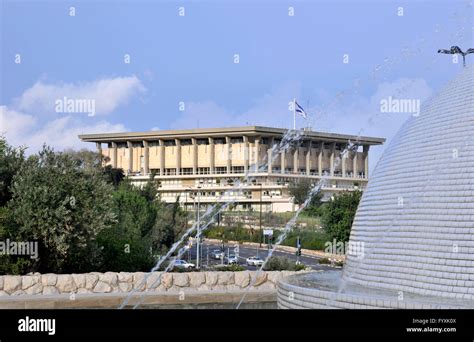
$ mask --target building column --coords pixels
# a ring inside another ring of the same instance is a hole
[[[100,165],[102,166],[103,157],[102,152],[102,146],[100,142],[96,142],[96,147],[98,155],[99,153],[100,161]]]
[[[249,168],[249,145],[248,136],[243,136],[244,148],[244,173],[247,173]]]
[[[308,142],[308,147],[306,153],[306,175],[309,176],[311,172],[311,154],[312,142],[310,139]]]
[[[346,163],[348,151],[346,150],[347,146],[348,145],[345,145],[341,148],[343,149],[341,155],[341,160],[342,166],[341,164],[342,177],[345,177],[346,175]]]
[[[353,178],[357,178],[358,176],[357,160],[358,154],[357,150],[354,151],[353,162]]]
[[[293,155],[293,172],[294,174],[298,174],[299,170],[299,148],[297,147],[296,146]]]
[[[113,168],[117,168],[117,145],[114,141],[113,143],[112,141],[111,146],[112,151],[111,156],[111,163]]]
[[[321,142],[319,151],[318,156],[318,174],[321,178],[322,174],[322,162],[324,146],[324,142]]]
[[[259,157],[260,145],[261,137],[256,137],[255,140],[255,148],[254,146],[255,154],[255,166],[254,168],[257,173],[259,172]]]
[[[128,165],[128,173],[130,174],[132,172],[133,168],[133,145],[131,141],[127,141],[128,152],[129,156]]]
[[[364,169],[365,167],[364,174],[365,178],[368,179],[369,177],[369,167],[368,156],[370,145],[365,145],[363,146],[364,164]]]
[[[143,142],[144,150],[144,173],[145,175],[149,174],[149,145],[148,141],[144,140]]]
[[[162,177],[165,173],[165,150],[164,141],[161,139],[159,139],[159,146],[160,164],[160,174]]]
[[[281,152],[281,173],[283,174],[285,173],[286,163],[285,164],[286,160],[286,154],[284,148]]]
[[[227,136],[225,138],[226,142],[227,154],[227,171],[226,171],[229,175],[231,172],[231,155],[232,151],[231,138]]]
[[[210,162],[210,174],[213,174],[215,171],[215,150],[214,139],[211,137],[208,138],[209,144]]]
[[[176,150],[176,175],[178,175],[180,174],[181,164],[181,146],[180,141],[177,137],[175,140]]]
[[[198,158],[198,147],[196,138],[193,138],[191,139],[192,143],[192,172],[194,175],[197,174]]]
[[[334,165],[335,147],[336,144],[332,142],[330,152],[331,150],[330,159],[330,176],[333,177],[334,175],[334,169],[335,171]]]
[[[267,151],[267,166],[268,170],[267,170],[269,174],[272,173],[273,154],[274,137],[270,137],[268,141],[269,141],[269,147]]]

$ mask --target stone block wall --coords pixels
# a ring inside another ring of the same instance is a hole
[[[19,276],[13,275],[0,276],[0,296],[35,295],[75,294],[94,293],[120,293],[129,292],[134,289],[140,292],[152,292],[161,293],[187,291],[212,291],[235,292],[247,290],[250,285],[252,291],[276,291],[276,285],[280,279],[297,272],[285,271],[262,272],[257,276],[257,271],[243,271],[239,272],[197,272],[167,273],[155,272],[151,273],[137,272],[133,273],[123,272],[111,272],[101,273],[95,272],[83,274],[36,274]]]

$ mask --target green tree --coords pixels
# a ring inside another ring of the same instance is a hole
[[[21,147],[19,148],[15,148],[11,147],[3,137],[0,137],[0,207],[5,206],[12,196],[10,188],[14,175],[17,173],[25,159],[25,155],[24,154],[25,148]]]
[[[288,188],[290,194],[293,198],[294,203],[298,205],[302,205],[306,200],[311,190],[314,185],[310,179],[305,178],[301,178],[290,183]],[[322,198],[322,193],[318,192],[312,196],[311,201],[308,205],[305,210],[309,213],[314,212],[314,209],[320,207]]]
[[[27,256],[18,256],[5,254],[0,256],[0,274],[24,274],[29,272],[34,269],[35,264],[35,260],[33,260]],[[5,241],[9,238],[12,242],[18,239],[14,234],[16,230],[11,211],[8,206],[3,206],[5,207],[0,207],[0,240]]]
[[[123,169],[119,168],[114,168],[109,165],[106,165],[103,170],[103,171],[106,176],[106,180],[117,188],[125,178],[124,172]]]
[[[11,188],[13,197],[9,204],[12,215],[17,226],[13,234],[24,240],[37,240],[39,244],[39,259],[35,269],[41,272],[80,272],[89,271],[100,263],[100,254],[97,248],[96,237],[101,231],[110,227],[115,222],[115,216],[112,210],[112,186],[106,182],[102,170],[94,167],[84,168],[78,160],[65,153],[57,153],[45,146],[37,155],[30,156],[21,166],[18,173],[14,175]]]
[[[166,253],[173,244],[186,230],[186,215],[179,205],[179,198],[173,203],[169,204],[159,201],[156,202],[157,212],[157,219],[151,233],[153,242],[153,250],[159,253]]]
[[[85,149],[78,150],[66,149],[63,153],[69,156],[77,162],[78,167],[90,170],[95,169],[102,167],[102,162],[103,158],[101,154],[97,152]]]
[[[334,197],[334,199],[325,204],[323,209],[322,222],[323,227],[331,239],[335,239],[338,241],[345,242],[349,240],[350,232],[354,218],[362,193],[359,191],[353,191],[351,192],[345,192]]]
[[[101,246],[104,261],[102,267],[103,271],[146,271],[150,269],[155,261],[154,254],[166,252],[183,232],[185,228],[185,215],[179,205],[179,198],[173,205],[162,202],[157,194],[156,183],[151,176],[149,181],[142,187],[133,186],[129,181],[123,181],[114,195],[114,207],[118,220],[114,226],[102,232],[99,237],[99,242]]]
[[[117,217],[117,223],[108,229],[103,230],[99,235],[98,240],[102,250],[103,262],[101,268],[104,271],[144,271],[149,269],[153,261],[151,250],[152,245],[151,232],[157,218],[157,211],[153,201],[148,201],[147,197],[143,195],[140,189],[127,182],[123,182],[118,189],[113,194],[114,203],[113,204],[114,211]]]
[[[110,165],[104,165],[104,163],[108,162],[109,158],[101,155],[100,153],[92,151],[85,149],[77,151],[73,150],[67,150],[63,152],[69,156],[77,162],[79,167],[90,170],[91,169],[101,169],[106,176],[107,181],[114,185],[116,189],[125,178],[124,174],[123,169],[119,168],[114,168]]]

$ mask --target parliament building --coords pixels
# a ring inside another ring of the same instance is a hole
[[[288,129],[253,126],[244,127],[176,130],[119,133],[85,134],[78,136],[82,141],[96,143],[97,148],[104,158],[104,163],[113,167],[123,169],[126,175],[136,184],[145,183],[153,173],[162,199],[166,202],[175,202],[178,197],[183,206],[193,207],[198,196],[201,205],[232,200],[236,210],[258,210],[261,206],[263,211],[281,212],[296,210],[288,190],[290,184],[302,178],[308,178],[315,182],[324,177],[326,181],[323,190],[324,200],[339,192],[357,189],[363,190],[367,183],[369,166],[368,158],[370,145],[382,145],[386,139],[380,138],[317,132],[305,129],[297,144],[283,149],[277,148]],[[353,146],[347,153],[340,154],[349,144]]]

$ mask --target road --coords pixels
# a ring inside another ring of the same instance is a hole
[[[268,254],[267,244],[262,244],[262,248],[256,248],[252,246],[239,245],[239,264],[249,270],[256,270],[258,267],[246,265],[246,258],[253,256],[260,256],[264,261]],[[221,249],[222,245],[221,243],[215,243],[206,241],[203,243],[202,250],[201,265],[210,267],[221,264],[221,260],[213,259],[210,254],[215,249]],[[332,267],[319,264],[319,257],[303,255],[298,258],[303,264],[315,270],[335,270]],[[194,264],[196,260],[196,244],[193,244],[190,250],[183,255],[182,259],[187,260],[191,260]],[[296,261],[296,254],[289,252],[276,250],[273,254],[275,256],[288,258],[289,260]],[[234,254],[234,244],[224,244],[225,255]]]

